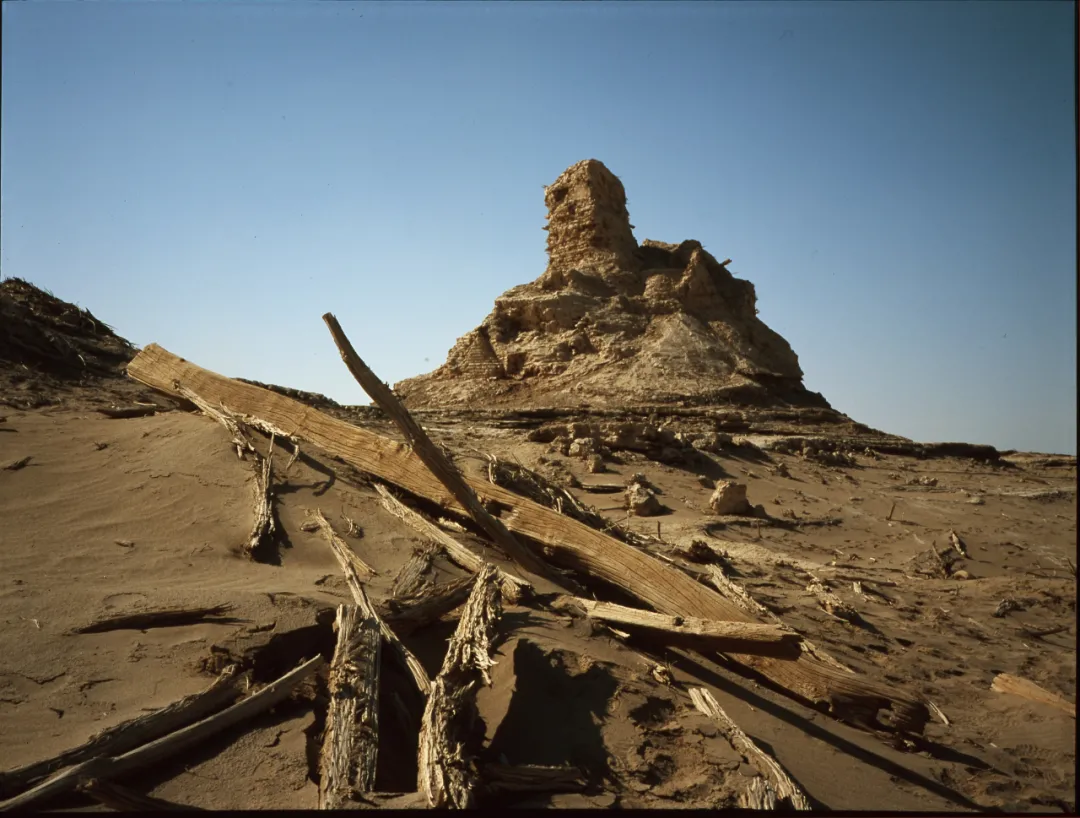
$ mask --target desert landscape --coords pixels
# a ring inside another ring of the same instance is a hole
[[[0,809],[362,809],[484,806],[1075,813],[1077,458],[958,442],[918,442],[868,428],[805,387],[797,352],[758,318],[755,289],[695,241],[636,240],[621,181],[599,160],[575,163],[546,188],[548,268],[535,280],[510,289],[432,372],[386,387],[329,312],[327,338],[375,403],[346,407],[318,394],[215,374],[153,343],[139,350],[88,311],[15,277],[0,285]]]

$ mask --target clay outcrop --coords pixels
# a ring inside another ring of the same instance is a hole
[[[633,406],[675,403],[777,402],[827,406],[821,397],[805,391],[797,357],[786,341],[757,318],[754,284],[737,278],[696,240],[676,244],[634,239],[622,183],[598,160],[585,160],[566,170],[546,191],[549,265],[537,280],[511,289],[496,299],[494,308],[481,325],[457,341],[444,364],[432,373],[400,382],[395,389],[410,406],[457,406],[481,403],[496,406]]]

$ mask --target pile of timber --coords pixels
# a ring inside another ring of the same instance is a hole
[[[129,376],[166,394],[188,401],[228,428],[238,455],[255,454],[257,525],[247,551],[251,552],[273,531],[271,457],[261,458],[245,435],[250,426],[274,437],[290,439],[297,457],[301,440],[408,494],[472,519],[516,565],[513,571],[497,569],[376,483],[385,508],[425,535],[433,544],[405,564],[390,599],[373,605],[364,586],[373,573],[317,511],[311,525],[322,530],[343,571],[354,602],[337,608],[333,657],[313,656],[277,681],[242,698],[234,669],[226,672],[208,691],[101,734],[82,746],[35,765],[0,774],[0,810],[26,808],[75,790],[116,808],[162,808],[161,803],[122,787],[116,780],[273,707],[316,671],[326,671],[330,702],[320,761],[319,808],[330,809],[391,804],[390,796],[374,792],[378,745],[379,681],[383,648],[408,672],[425,704],[419,741],[417,796],[428,806],[465,808],[499,793],[580,790],[586,783],[577,769],[478,764],[476,691],[486,684],[503,601],[542,605],[538,587],[559,592],[551,606],[744,665],[793,697],[861,727],[880,728],[879,711],[891,711],[891,729],[920,734],[929,716],[924,700],[845,671],[776,620],[763,623],[753,608],[624,542],[501,487],[461,475],[388,389],[360,359],[332,315],[323,316],[348,369],[406,437],[403,444],[337,419],[276,392],[209,372],[151,343],[128,365]],[[809,804],[775,761],[752,744],[703,689],[693,691],[695,706],[718,721],[736,749],[763,770],[763,788],[746,805],[807,808]],[[432,681],[399,637],[457,608],[463,609],[440,674]],[[572,575],[609,582],[640,601],[642,609],[581,598]],[[437,549],[474,576],[436,586],[422,580]]]

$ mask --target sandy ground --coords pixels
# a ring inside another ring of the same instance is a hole
[[[620,494],[573,493],[608,517],[655,536],[659,520],[662,552],[700,538],[725,549],[739,580],[754,597],[857,673],[926,695],[949,721],[932,721],[919,745],[868,733],[815,712],[726,665],[647,642],[625,642],[582,620],[507,605],[491,686],[479,694],[488,737],[484,757],[519,764],[577,763],[591,780],[587,792],[517,800],[518,805],[609,807],[729,807],[754,772],[691,704],[686,687],[707,686],[733,719],[788,770],[818,809],[1074,811],[1075,720],[1060,709],[989,689],[998,672],[1020,675],[1073,702],[1076,684],[1076,460],[1013,456],[1005,466],[951,458],[859,457],[856,465],[834,468],[792,455],[733,448],[694,466],[670,466],[621,452],[600,475],[513,430],[428,422],[434,436],[460,455],[463,468],[480,470],[479,452],[510,458],[560,480],[572,473],[581,484],[616,483],[639,471],[658,487],[669,514],[627,521]],[[363,476],[315,450],[275,479],[282,536],[270,563],[252,562],[240,549],[251,527],[252,466],[237,458],[224,429],[200,415],[179,411],[119,421],[70,406],[0,412],[0,466],[30,456],[25,467],[0,473],[0,770],[59,754],[101,730],[205,688],[223,657],[244,661],[261,685],[314,654],[333,651],[332,608],[350,598],[333,555],[320,534],[300,530],[308,509],[320,508],[342,533],[347,515],[360,528],[347,542],[378,573],[369,586],[374,599],[386,598],[396,573],[422,539],[383,509]],[[318,680],[275,711],[125,783],[157,797],[206,808],[313,808],[317,797],[315,761],[325,709],[325,680]],[[233,604],[221,622],[76,635],[72,631],[105,616],[161,607]],[[379,790],[414,790],[416,702],[406,702],[415,717],[411,726],[383,712],[379,768]],[[767,519],[707,515],[709,491],[698,478],[706,472],[748,483],[750,501],[766,506]],[[454,616],[405,639],[433,676],[438,672]],[[806,589],[806,570],[827,579],[831,590],[860,613],[856,624],[829,616]],[[407,696],[407,682],[387,662],[382,691]],[[951,562],[952,579],[934,578],[933,547]],[[959,533],[969,555],[962,559],[949,544],[948,530]],[[661,684],[649,671],[656,662],[668,667],[673,683]],[[440,557],[436,578],[464,575]],[[98,810],[75,796],[55,805]],[[1018,606],[1001,617],[992,614],[1004,598]]]

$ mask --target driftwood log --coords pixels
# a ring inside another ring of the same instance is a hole
[[[329,675],[329,689],[330,701],[320,761],[319,809],[340,809],[349,804],[353,791],[368,792],[374,788],[378,746],[378,694],[381,640],[379,619],[365,596],[366,607],[342,605],[338,607],[335,625],[337,638]]]
[[[218,713],[116,757],[98,756],[68,768],[25,792],[0,804],[0,812],[28,808],[75,789],[84,778],[115,779],[147,766],[157,764],[220,732],[268,710],[288,697],[296,685],[324,665],[326,660],[316,656],[256,693]]]
[[[96,757],[119,755],[201,719],[227,706],[240,696],[239,681],[244,677],[236,673],[236,666],[230,666],[205,690],[188,696],[154,712],[121,723],[97,734],[83,744],[48,759],[0,773],[0,797],[10,797],[59,769],[72,766]]]
[[[801,638],[797,634],[776,625],[756,624],[738,622],[705,620],[693,617],[678,617],[626,607],[612,603],[595,601],[576,597],[560,597],[553,603],[556,608],[582,609],[589,618],[630,628],[643,630],[690,646],[727,652],[732,650],[767,655],[798,655]]]
[[[232,380],[184,361],[155,344],[149,344],[129,363],[127,373],[138,381],[167,394],[177,396],[177,381],[205,396],[264,419],[356,467],[462,515],[466,511],[409,446],[352,425],[269,390]],[[500,517],[507,528],[542,543],[552,562],[614,584],[661,613],[715,620],[758,622],[757,618],[680,571],[676,571],[642,551],[500,487],[475,478],[465,478],[477,490],[510,510]],[[920,733],[929,717],[924,701],[895,687],[847,673],[804,651],[796,660],[731,653],[729,658],[759,673],[800,700],[824,706],[837,717],[861,723],[881,709],[891,709],[895,727]]]
[[[355,351],[336,319],[330,312],[322,315],[346,366],[363,389],[396,424],[419,459],[488,535],[514,560],[525,569],[558,583],[558,579],[547,565],[520,543],[501,521],[493,516],[484,508],[474,488],[465,481],[457,469],[443,454],[405,409],[394,394],[367,366]]]
[[[433,582],[430,576],[435,558],[439,554],[439,549],[430,543],[425,543],[415,550],[399,571],[391,587],[391,597],[396,599],[422,594],[426,587],[430,586]]]
[[[422,534],[443,547],[451,561],[474,574],[483,566],[484,560],[434,524],[403,504],[381,485],[374,484],[384,507],[392,514]],[[505,598],[515,603],[532,592],[532,586],[523,580],[500,569],[497,575]]]
[[[487,564],[478,573],[458,626],[450,641],[448,651],[423,713],[418,753],[419,789],[426,795],[429,806],[438,808],[447,806],[462,809],[474,806],[481,777],[475,759],[483,739],[475,697],[479,686],[490,684],[488,670],[494,663],[490,657],[496,624],[501,612],[501,594],[494,567]]]
[[[796,810],[810,810],[811,806],[806,797],[777,761],[760,749],[730,718],[716,701],[711,692],[704,688],[691,688],[689,692],[695,706],[701,713],[714,720],[733,748],[761,773],[766,786],[758,793],[763,799],[756,798],[752,800],[766,802],[753,804],[757,808],[774,808],[778,805],[785,805]]]

